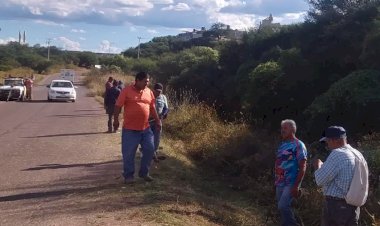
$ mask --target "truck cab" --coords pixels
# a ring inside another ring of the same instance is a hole
[[[0,100],[5,101],[11,100],[15,100],[24,101],[26,94],[26,88],[24,84],[24,79],[22,78],[15,78],[11,77],[13,78],[5,78],[3,82],[3,85],[0,86]]]

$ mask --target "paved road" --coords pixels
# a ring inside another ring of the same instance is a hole
[[[96,102],[94,98],[87,97],[87,89],[79,85],[77,91],[77,102],[73,103],[69,102],[47,102],[47,90],[46,86],[56,75],[47,78],[33,89],[34,100],[30,102],[0,102],[0,225],[58,225],[70,223],[77,225],[89,224],[88,217],[82,214],[76,215],[80,208],[94,208],[89,206],[77,206],[67,203],[71,195],[86,191],[90,192],[113,182],[118,174],[119,154],[119,144],[114,142],[116,134],[105,134],[106,126],[106,116],[100,104]]]

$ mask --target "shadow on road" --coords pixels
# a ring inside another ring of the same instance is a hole
[[[89,132],[87,133],[75,133],[59,134],[45,135],[29,137],[20,137],[23,138],[43,138],[54,137],[58,137],[75,136],[80,136],[91,135],[106,134],[106,132]]]
[[[55,115],[51,115],[47,117],[53,117],[68,118],[84,117],[103,117],[106,115],[104,114],[93,114],[87,113],[89,114],[67,114]]]
[[[115,161],[111,161],[96,163],[78,164],[66,164],[68,165],[60,164],[46,164],[40,165],[36,167],[29,168],[21,170],[22,171],[31,171],[36,170],[53,169],[71,168],[76,167],[92,167],[100,165],[108,164],[112,163],[121,162],[118,160],[113,160]]]
[[[53,191],[39,192],[25,193],[13,195],[5,196],[0,197],[0,202],[7,202],[14,201],[31,199],[46,198],[64,195],[75,193],[85,193],[92,192],[104,189],[108,189],[115,186],[114,184],[108,184],[110,185],[106,185],[95,187],[82,188],[70,189],[66,189]]]
[[[75,112],[92,112],[101,111],[104,109],[84,109],[80,110],[75,110]]]
[[[46,103],[49,101],[45,100],[32,100],[30,101],[25,101],[20,103]]]
[[[45,100],[33,100],[29,101],[25,100],[27,101],[24,101],[20,102],[22,101],[18,101],[16,102],[23,103],[31,103],[29,104],[36,103],[70,103],[67,101],[53,101],[55,102],[50,101],[43,99]]]

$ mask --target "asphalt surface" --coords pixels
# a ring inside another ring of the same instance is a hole
[[[118,169],[120,160],[119,145],[113,141],[118,134],[105,134],[106,128],[106,116],[102,107],[94,98],[87,96],[88,90],[78,82],[77,99],[76,103],[68,102],[47,102],[47,85],[59,75],[52,75],[33,88],[33,101],[29,102],[0,102],[0,221],[0,225],[77,225],[90,224],[85,215],[91,215],[91,206],[74,205],[71,196],[85,192],[92,192],[115,181],[114,177],[119,174]]]

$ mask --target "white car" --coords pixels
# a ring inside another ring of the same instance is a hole
[[[75,88],[76,88],[71,81],[67,80],[53,80],[50,85],[46,86],[49,88],[48,93],[48,98],[47,96],[48,101],[57,100],[62,100],[75,102],[76,100],[76,93]]]

